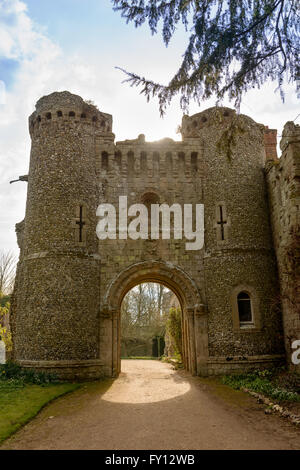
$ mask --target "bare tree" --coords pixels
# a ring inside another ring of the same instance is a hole
[[[163,334],[165,321],[163,307],[163,301],[164,295],[170,291],[161,284],[153,283],[143,283],[132,289],[125,297],[122,304],[122,329],[123,335],[151,336],[156,335]]]
[[[4,252],[6,251],[0,251],[0,296],[7,295],[11,294],[13,289],[15,277],[16,265],[17,260],[15,255],[10,251]]]

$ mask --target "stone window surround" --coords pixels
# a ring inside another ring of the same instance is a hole
[[[251,285],[245,284],[241,284],[233,288],[231,295],[232,316],[233,320],[233,329],[235,332],[246,333],[256,332],[261,330],[261,322],[259,304],[259,299],[256,290]],[[240,292],[245,292],[249,295],[251,303],[252,316],[253,320],[253,324],[246,325],[241,327],[239,318],[238,301],[237,297]]]

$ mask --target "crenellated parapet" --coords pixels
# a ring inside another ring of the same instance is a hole
[[[112,115],[99,111],[97,107],[90,103],[85,101],[80,97],[66,91],[64,92],[56,92],[42,98],[37,102],[35,112],[29,118],[29,128],[30,134],[37,134],[43,129],[49,131],[49,126],[52,126],[54,130],[65,127],[67,128],[74,127],[74,128],[83,127],[87,133],[96,133],[97,135],[110,134],[113,141],[112,126]]]
[[[123,177],[134,178],[140,177],[151,180],[153,178],[162,178],[166,177],[171,179],[182,178],[201,173],[201,162],[202,146],[177,141],[167,138],[154,142],[147,142],[144,136],[140,135],[137,139],[117,142],[116,145],[99,146],[98,150],[99,162],[99,171],[102,175],[122,175]]]

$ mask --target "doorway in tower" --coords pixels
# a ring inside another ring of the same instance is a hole
[[[121,318],[120,339],[121,359],[161,359],[172,360],[182,364],[183,352],[183,345],[182,336],[184,328],[182,324],[182,315],[180,303],[175,293],[162,284],[153,282],[145,282],[137,285],[129,290],[123,299],[120,310]]]

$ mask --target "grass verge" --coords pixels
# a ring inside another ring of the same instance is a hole
[[[222,379],[222,383],[238,390],[244,388],[264,395],[280,402],[300,402],[300,397],[299,376],[288,372],[284,370],[279,370],[259,370],[246,374],[224,376]]]
[[[58,383],[56,379],[52,376],[27,370],[23,370],[17,365],[12,363],[8,363],[0,366],[0,444],[9,437],[30,420],[48,403],[56,398],[72,391],[80,387],[80,384],[64,383]]]
[[[81,386],[77,384],[70,384],[66,383],[60,384],[34,385],[24,385],[22,388],[11,385],[11,387],[1,387],[1,381],[0,384],[0,443],[2,442],[14,433],[21,427],[37,415],[38,412],[48,403],[56,398],[74,390]]]

